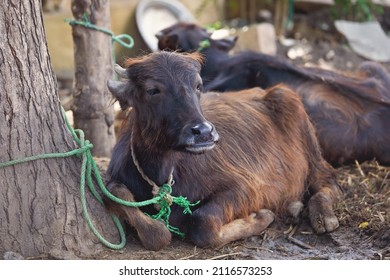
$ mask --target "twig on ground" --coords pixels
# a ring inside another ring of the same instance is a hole
[[[273,253],[273,251],[267,248],[262,247],[250,246],[243,246],[248,249],[261,250],[267,251],[271,253]]]
[[[232,253],[226,254],[215,256],[209,259],[210,260],[214,260],[223,258],[231,256],[239,255],[243,254],[240,252],[235,252],[237,253]]]
[[[372,194],[366,189],[364,189],[365,193],[370,197],[374,199],[377,198]]]
[[[180,258],[178,259],[181,260],[186,260],[196,256],[198,254],[191,254],[191,255]]]
[[[301,234],[304,235],[313,235],[314,234],[313,231],[301,231]]]
[[[361,167],[358,161],[356,160],[355,159],[355,163],[362,177],[366,177],[366,176]]]
[[[383,223],[385,222],[385,219],[380,211],[377,211],[378,216],[379,220]]]
[[[387,172],[381,184],[379,189],[381,190],[385,183],[390,172],[390,171],[388,172]]]
[[[291,224],[290,226],[287,230],[282,233],[284,234],[290,234],[294,229],[294,228]]]
[[[297,245],[305,249],[313,249],[315,248],[311,246],[291,236],[288,236],[287,238],[288,240],[296,245]]]
[[[293,237],[296,231],[298,226],[294,226],[296,227],[293,227],[289,234],[288,233],[287,240],[288,240],[296,245],[297,245],[305,249],[313,249],[313,247],[312,246],[305,243]]]

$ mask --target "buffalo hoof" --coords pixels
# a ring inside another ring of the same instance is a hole
[[[331,200],[328,196],[323,193],[316,193],[309,201],[308,207],[309,209],[309,216],[312,226],[316,233],[321,234],[327,232],[331,232],[339,227],[339,223],[337,218],[334,213]]]
[[[143,232],[138,231],[138,235],[142,243],[142,244],[147,250],[158,251],[164,248],[171,243],[172,235],[171,233],[165,225],[165,224],[160,221],[156,220],[151,220],[149,224],[148,224],[146,228],[148,229]]]

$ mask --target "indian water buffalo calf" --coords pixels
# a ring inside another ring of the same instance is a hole
[[[223,94],[213,93],[201,94],[202,82],[199,73],[203,59],[198,53],[186,54],[171,52],[158,52],[140,58],[130,59],[126,62],[127,69],[116,70],[125,80],[108,82],[108,87],[123,109],[131,107],[126,124],[116,145],[109,166],[107,187],[113,195],[128,201],[143,201],[153,197],[153,184],[160,186],[173,177],[172,195],[187,197],[191,202],[201,201],[193,209],[193,215],[184,215],[182,208],[173,206],[169,223],[185,232],[198,247],[218,247],[236,240],[259,234],[273,222],[275,215],[291,214],[298,217],[304,196],[309,197],[308,206],[311,223],[317,233],[331,232],[338,227],[338,221],[332,210],[332,205],[340,193],[332,168],[321,156],[313,128],[298,96],[286,87],[280,86],[264,91],[259,88]],[[171,234],[161,221],[154,220],[144,213],[154,214],[156,210],[152,207],[137,208],[125,207],[105,197],[105,204],[108,209],[122,218],[135,228],[142,243],[147,249],[159,250],[171,242]]]
[[[268,88],[283,83],[298,93],[310,118],[317,131],[317,136],[325,159],[335,166],[351,163],[356,160],[362,161],[375,159],[382,164],[390,165],[390,76],[381,65],[373,62],[363,62],[357,72],[352,74],[347,74],[311,67],[298,67],[284,59],[256,52],[246,51],[231,55],[227,53],[229,48],[220,48],[221,40],[213,40],[207,32],[202,28],[193,24],[179,23],[161,31],[157,35],[160,49],[177,50],[188,52],[199,50],[205,57],[205,63],[201,72],[205,90],[211,90],[220,92],[245,89],[255,87]],[[210,41],[207,48],[198,48],[206,40]],[[235,40],[224,40],[230,42],[230,49],[234,46]]]

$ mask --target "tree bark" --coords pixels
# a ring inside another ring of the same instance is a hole
[[[43,24],[40,1],[20,0],[2,0],[0,7],[0,119],[0,162],[46,153],[65,152],[77,148],[64,122],[57,93],[56,80],[50,62]],[[5,251],[14,251],[26,257],[31,257],[49,254],[64,258],[75,257],[87,257],[104,249],[91,232],[82,216],[79,189],[81,158],[76,156],[68,158],[39,160],[0,169],[0,260]],[[101,225],[110,225],[104,228],[98,227],[113,242],[119,237],[103,207],[88,196],[87,199],[91,213]]]
[[[106,83],[113,75],[113,66],[111,47],[111,37],[105,33],[86,28],[80,25],[72,25],[75,54],[75,65],[76,69],[75,78],[75,84],[73,93],[74,97],[74,104],[73,111],[74,115],[75,127],[82,129],[85,133],[87,138],[94,144],[93,153],[96,156],[110,157],[111,153],[116,141],[113,123],[114,123],[114,112],[113,106],[110,106],[111,95],[108,91]],[[73,15],[76,20],[82,20],[84,14],[93,25],[110,30],[109,0],[97,0],[93,1],[87,0],[72,0],[72,9]]]
[[[286,27],[288,16],[288,14],[289,0],[277,0],[273,1],[275,2],[274,22],[276,35],[278,38],[286,36],[285,35],[286,31]]]

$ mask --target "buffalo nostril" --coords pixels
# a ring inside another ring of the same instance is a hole
[[[200,135],[201,134],[200,130],[196,127],[192,127],[194,128],[191,128],[192,134],[195,135]]]
[[[205,122],[198,124],[192,127],[191,130],[193,135],[203,135],[210,134],[212,132],[213,128],[208,122]]]

